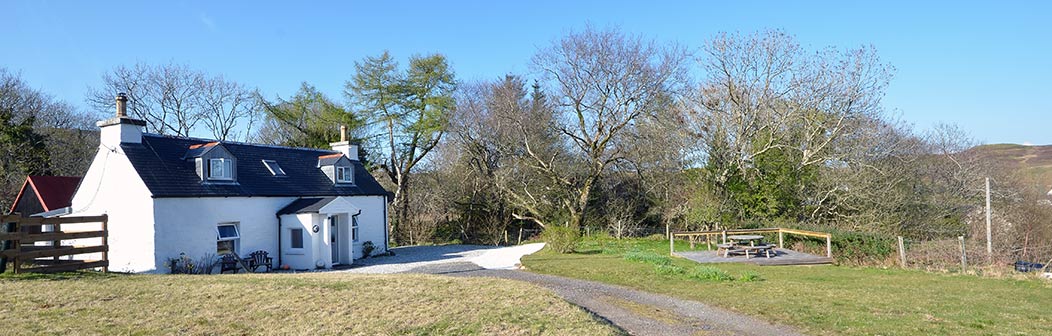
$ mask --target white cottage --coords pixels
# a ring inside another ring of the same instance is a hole
[[[243,256],[258,250],[268,251],[278,267],[287,265],[294,269],[330,268],[363,257],[363,245],[370,241],[375,247],[374,254],[387,251],[387,200],[389,195],[366,170],[358,158],[357,145],[346,140],[331,144],[332,150],[296,148],[157,135],[142,132],[143,121],[130,118],[125,113],[126,97],[117,95],[117,117],[97,123],[101,130],[100,148],[72,199],[70,211],[73,216],[109,214],[110,271],[167,273],[166,260],[184,255],[194,258],[233,251]]]

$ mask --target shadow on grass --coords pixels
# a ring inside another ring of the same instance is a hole
[[[117,273],[106,273],[91,271],[74,272],[52,273],[31,273],[29,272],[17,274],[9,271],[4,273],[0,273],[0,280],[7,281],[40,281],[47,280],[54,281],[69,280],[106,278],[123,276],[125,274]]]

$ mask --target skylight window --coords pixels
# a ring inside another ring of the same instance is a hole
[[[281,168],[276,161],[272,160],[262,160],[263,163],[274,176],[286,176],[285,172]]]

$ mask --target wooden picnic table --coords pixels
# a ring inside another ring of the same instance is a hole
[[[730,235],[726,238],[736,241],[748,241],[750,246],[754,246],[756,241],[762,240],[764,237],[761,235]]]

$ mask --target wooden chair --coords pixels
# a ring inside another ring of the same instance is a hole
[[[233,252],[228,254],[223,254],[220,258],[219,265],[220,263],[220,274],[224,273],[228,271],[232,271],[236,274],[241,267],[241,262],[239,258]]]
[[[272,271],[273,264],[273,258],[269,256],[268,251],[261,250],[250,253],[248,258],[244,259],[247,263],[247,268],[254,272],[260,267],[265,267],[268,272]]]

